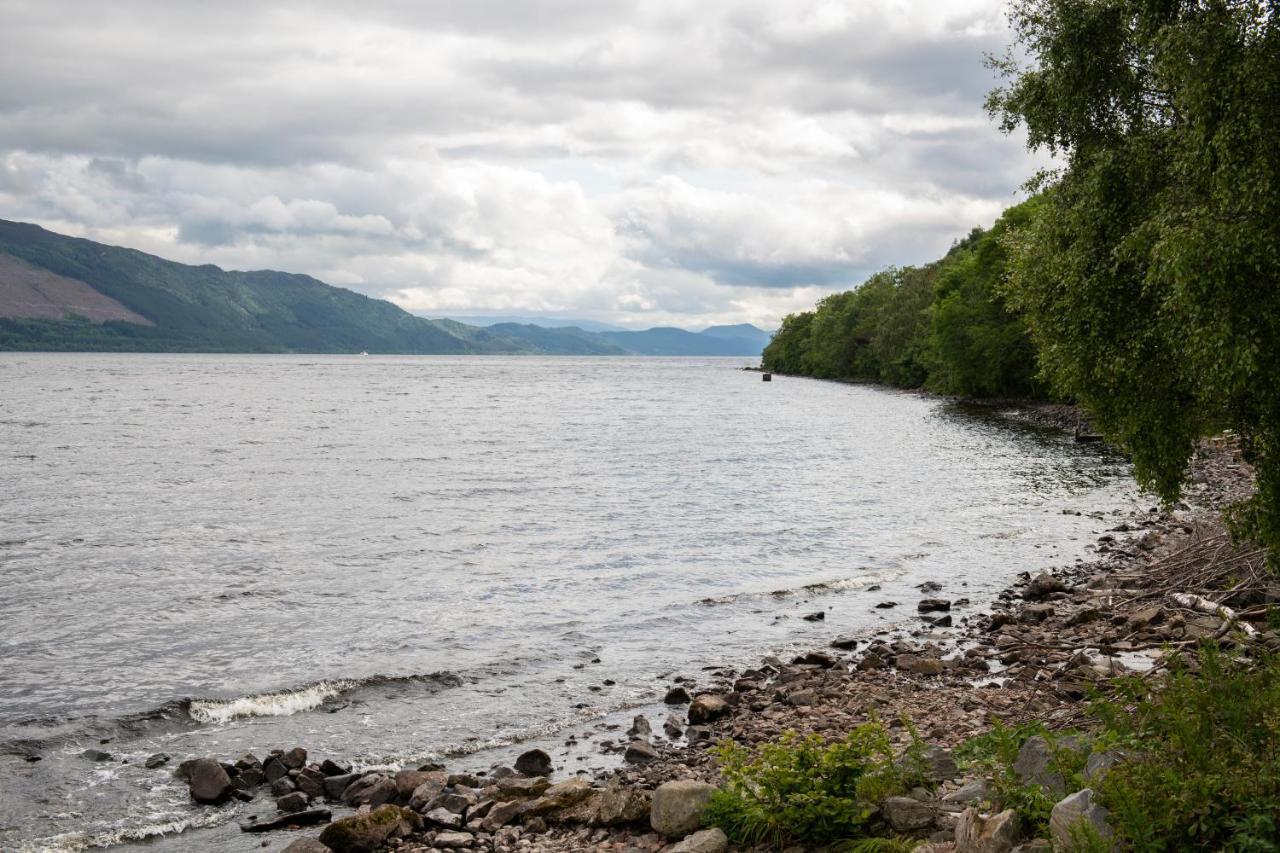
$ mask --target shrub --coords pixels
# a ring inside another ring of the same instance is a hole
[[[867,836],[881,800],[898,793],[919,780],[919,741],[916,737],[905,761],[895,764],[892,744],[882,723],[874,722],[859,726],[843,739],[828,744],[819,736],[802,737],[789,731],[776,743],[764,745],[754,753],[728,741],[715,748],[725,785],[713,795],[703,819],[708,825],[720,827],[733,842],[746,845],[760,844],[781,846],[793,842],[830,842]]]

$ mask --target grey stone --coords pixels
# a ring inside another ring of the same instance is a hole
[[[370,853],[379,849],[392,837],[403,837],[422,825],[414,812],[394,805],[384,804],[365,814],[359,814],[339,819],[330,824],[321,832],[320,841],[336,853]]]
[[[728,839],[724,832],[716,827],[691,834],[670,849],[668,853],[725,853],[728,848]]]
[[[934,823],[935,815],[934,810],[925,803],[911,798],[898,796],[886,799],[882,809],[886,819],[894,830],[901,833],[911,833],[930,827]]]
[[[981,803],[989,797],[989,787],[986,779],[976,779],[968,782],[958,789],[949,793],[942,797],[943,802],[965,804]]]
[[[336,801],[341,800],[344,792],[353,782],[360,778],[360,774],[344,774],[336,775],[326,776],[324,783],[324,796],[329,799]]]
[[[1038,735],[1027,739],[1021,747],[1012,767],[1020,782],[1024,784],[1032,784],[1041,786],[1053,793],[1060,795],[1065,791],[1065,782],[1062,775],[1051,769],[1052,759],[1052,749],[1044,737]]]
[[[473,836],[466,832],[441,832],[436,835],[433,842],[434,847],[446,849],[462,849],[471,847],[475,840]]]
[[[187,771],[190,797],[197,802],[205,804],[220,804],[229,799],[233,791],[233,785],[230,777],[219,762],[211,758],[204,758],[191,761]]]
[[[723,697],[712,694],[703,694],[696,697],[690,705],[688,712],[688,720],[691,724],[698,725],[714,721],[728,715],[731,708]]]
[[[277,809],[284,812],[300,812],[305,810],[309,804],[309,800],[306,794],[301,791],[295,791],[281,797],[276,800]]]
[[[955,830],[955,853],[1010,853],[1021,837],[1021,833],[1017,813],[1010,809],[989,817],[985,817],[972,807],[965,810],[957,820]]]
[[[627,747],[624,754],[624,761],[630,764],[649,764],[659,759],[659,754],[648,742],[641,740],[633,740]]]
[[[396,798],[398,791],[394,779],[380,774],[370,774],[361,777],[354,781],[345,789],[342,795],[342,801],[348,805],[354,807],[365,805],[375,808],[390,802]]]
[[[1104,841],[1110,841],[1113,832],[1107,823],[1108,810],[1092,801],[1092,790],[1086,788],[1064,798],[1053,807],[1050,817],[1050,835],[1055,848],[1063,850],[1073,849],[1078,838],[1072,837],[1083,833],[1091,834]]]
[[[1065,586],[1062,581],[1047,573],[1041,573],[1029,582],[1023,593],[1024,598],[1031,600],[1043,599],[1051,594],[1065,591]]]
[[[658,833],[669,838],[681,838],[699,829],[702,813],[716,788],[708,783],[689,780],[665,782],[653,792],[650,819],[651,826]]]
[[[454,812],[442,807],[438,807],[427,812],[423,817],[428,823],[452,829],[460,829],[464,824],[463,816],[459,813]]]
[[[529,777],[543,776],[542,777],[550,776],[553,770],[551,758],[546,752],[540,749],[532,749],[520,755],[515,762],[515,770],[519,773]]]
[[[664,703],[670,705],[687,704],[691,701],[691,697],[687,689],[682,686],[675,686],[668,690],[664,698]]]
[[[144,765],[145,769],[155,769],[163,766],[169,762],[170,758],[167,754],[161,753],[157,753],[150,756],[145,760]]]

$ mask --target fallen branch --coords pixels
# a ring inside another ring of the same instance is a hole
[[[1247,636],[1255,636],[1258,632],[1254,627],[1240,619],[1239,615],[1232,609],[1202,596],[1186,593],[1175,593],[1170,596],[1175,602],[1182,606],[1196,611],[1214,615],[1240,628]]]

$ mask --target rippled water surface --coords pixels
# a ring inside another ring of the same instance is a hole
[[[314,753],[363,762],[409,763],[446,755],[453,766],[488,766],[506,747],[654,701],[675,671],[689,674],[909,618],[925,578],[980,603],[1019,571],[1071,560],[1101,522],[1088,514],[1125,501],[1131,492],[1123,463],[1095,446],[917,395],[742,372],[743,360],[389,357],[0,355],[0,848],[76,848],[245,816],[254,806],[197,811],[165,770],[145,771],[140,759],[159,749],[179,758],[303,744]],[[232,833],[189,832],[170,849],[256,849],[260,839]],[[89,746],[111,752],[106,762],[80,756]],[[894,612],[874,609],[885,598],[905,603]],[[825,623],[799,618],[826,609]]]

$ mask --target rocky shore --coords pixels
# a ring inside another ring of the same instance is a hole
[[[665,719],[636,718],[626,736],[623,768],[557,780],[549,754],[531,749],[510,766],[467,774],[431,764],[417,769],[371,769],[356,773],[335,761],[311,762],[301,748],[226,761],[199,759],[177,768],[197,802],[215,804],[236,797],[274,803],[275,811],[241,825],[249,833],[324,824],[314,837],[293,838],[284,849],[293,853],[376,851],[649,851],[653,853],[708,853],[730,849],[723,832],[700,827],[700,815],[720,777],[710,746],[727,738],[747,747],[777,740],[788,731],[834,738],[869,720],[884,721],[901,750],[917,735],[925,740],[929,785],[882,802],[878,818],[886,835],[919,839],[919,850],[994,853],[1051,849],[1051,839],[1023,837],[1012,814],[991,809],[987,778],[959,767],[950,749],[996,725],[1035,720],[1054,730],[1082,724],[1087,690],[1122,674],[1159,672],[1171,652],[1210,639],[1280,650],[1280,638],[1261,624],[1265,602],[1280,594],[1263,571],[1261,554],[1231,545],[1222,528],[1220,509],[1250,493],[1252,477],[1229,439],[1205,442],[1194,461],[1192,484],[1178,507],[1135,512],[1097,540],[1094,558],[1046,571],[1029,572],[991,603],[948,598],[942,584],[923,583],[912,624],[865,637],[844,637],[789,660],[768,657],[747,671],[710,671],[701,683],[673,682],[665,697],[670,712]],[[1055,788],[1042,739],[1030,738],[1014,766],[1023,782],[1043,785],[1057,800],[1053,830],[1069,821],[1094,821],[1107,830],[1087,792]]]

